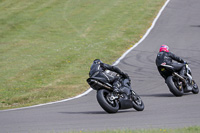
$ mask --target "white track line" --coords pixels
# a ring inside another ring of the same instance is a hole
[[[171,0],[167,0],[163,6],[154,20],[151,26],[147,31],[143,37],[132,47],[123,54],[113,65],[117,65],[127,54],[141,43],[148,35],[155,25],[155,24],[160,16],[164,9],[170,1]],[[87,91],[77,96],[70,98],[59,101],[51,102],[48,103],[35,105],[27,107],[18,108],[14,109],[2,110],[0,112],[9,111],[18,110],[31,108],[36,107],[47,105],[52,104],[63,102],[64,102],[78,98],[79,98],[87,94],[91,91],[92,91],[92,88],[89,88]]]

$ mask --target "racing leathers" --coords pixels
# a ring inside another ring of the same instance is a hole
[[[167,78],[165,74],[162,72],[160,68],[161,64],[164,64],[172,66],[175,71],[178,72],[179,72],[180,75],[184,77],[186,68],[185,66],[186,62],[182,59],[174,54],[170,52],[167,52],[164,51],[160,52],[157,54],[156,63],[158,70],[162,77],[166,79]],[[173,60],[177,61],[178,62],[173,62]]]
[[[109,65],[101,62],[101,60],[97,59],[95,60],[94,60],[92,65],[91,66],[90,70],[89,75],[91,78],[95,78],[105,83],[109,83],[113,85],[114,91],[115,92],[119,92],[121,91],[119,87],[120,86],[120,82],[119,79],[120,79],[119,75],[121,75],[121,76],[130,80],[129,76],[125,73],[122,72],[118,67]],[[113,75],[107,71],[107,70],[111,71],[116,73],[117,74],[113,74]]]

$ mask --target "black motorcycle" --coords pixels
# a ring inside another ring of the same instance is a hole
[[[131,88],[129,79],[126,79],[120,78],[121,83],[120,88],[122,90],[124,90],[124,92],[113,92],[113,88],[111,84],[102,82],[96,78],[88,78],[87,81],[91,88],[97,91],[97,96],[96,94],[97,100],[98,102],[103,109],[108,113],[116,113],[118,110],[125,109],[133,108],[138,111],[143,111],[144,109],[144,104],[142,100]],[[126,90],[131,90],[131,95],[129,96],[127,95]]]
[[[187,63],[186,66],[186,70],[185,77],[182,77],[178,72],[174,71],[173,67],[169,65],[166,65],[164,62],[159,69],[164,73],[165,77],[165,82],[167,85],[171,93],[175,95],[176,96],[181,96],[185,93],[192,92],[194,94],[198,94],[199,92],[198,86],[197,85],[194,80],[193,81],[191,70]]]

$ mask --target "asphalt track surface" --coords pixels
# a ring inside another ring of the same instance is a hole
[[[189,63],[193,73],[193,77],[200,87],[200,67],[200,46],[199,42],[200,38],[200,0],[171,0],[166,7],[148,36],[137,47],[127,54],[127,56],[121,60],[117,66],[126,72],[131,76],[133,89],[141,96],[145,104],[145,109],[141,112],[135,111],[134,109],[122,110],[115,114],[108,114],[98,105],[96,98],[96,92],[92,91],[86,95],[76,99],[65,102],[37,107],[24,109],[5,111],[0,111],[0,133],[27,133],[31,132],[43,133],[67,131],[87,131],[113,129],[133,129],[156,128],[164,129],[165,128],[175,128],[186,127],[196,125],[200,125],[200,94],[195,95],[191,93],[185,95],[181,97],[174,97],[169,91],[164,81],[159,74],[156,68],[155,63],[156,55],[161,44],[165,43],[165,44],[169,45],[171,51],[183,58]]]

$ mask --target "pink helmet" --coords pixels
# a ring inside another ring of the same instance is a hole
[[[169,52],[169,47],[166,45],[161,45],[160,50],[159,48],[159,52],[166,51],[164,52]]]

